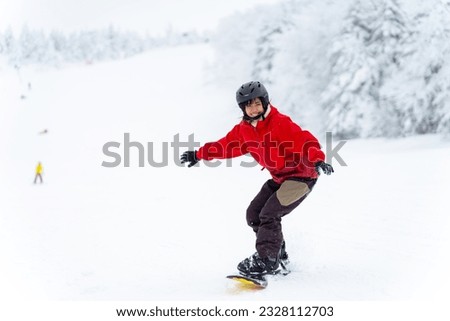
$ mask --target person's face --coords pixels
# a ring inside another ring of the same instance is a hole
[[[261,98],[255,98],[252,100],[246,105],[245,110],[246,114],[250,117],[254,117],[260,114],[264,111],[262,103],[260,99]]]

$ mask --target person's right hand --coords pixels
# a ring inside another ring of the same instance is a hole
[[[182,164],[186,163],[190,163],[188,165],[188,167],[191,167],[198,163],[199,159],[198,161],[196,154],[197,151],[193,150],[195,151],[187,151],[182,154],[180,158]]]

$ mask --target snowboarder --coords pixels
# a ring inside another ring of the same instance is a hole
[[[309,132],[302,129],[287,116],[281,113],[269,101],[269,95],[263,84],[257,81],[250,81],[239,87],[236,93],[236,101],[243,113],[243,119],[223,138],[215,142],[207,143],[197,150],[184,152],[181,156],[181,163],[188,163],[188,167],[192,167],[200,160],[224,159],[240,156],[249,153],[261,166],[269,171],[272,177],[262,187],[260,191],[251,202],[246,213],[247,222],[256,234],[256,248],[257,252],[240,262],[237,268],[241,274],[259,276],[269,274],[276,274],[282,270],[288,262],[288,256],[282,232],[281,219],[297,207],[308,195],[316,183],[321,170],[328,175],[334,172],[333,167],[325,162],[325,155],[321,149],[318,140]]]
[[[43,182],[42,176],[43,168],[41,162],[37,162],[39,163],[37,164],[35,172],[36,172],[34,182],[34,184],[36,184],[38,177],[40,180],[41,185]]]

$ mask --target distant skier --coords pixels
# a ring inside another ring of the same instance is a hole
[[[38,177],[39,179],[41,184],[43,183],[42,174],[43,172],[43,168],[41,162],[38,162],[37,167],[36,165],[35,175],[34,184],[36,184]]]
[[[243,113],[243,119],[223,138],[215,142],[207,143],[198,150],[184,152],[181,156],[181,163],[189,163],[187,167],[192,167],[200,160],[222,159],[236,157],[249,153],[258,163],[269,171],[272,177],[263,185],[261,190],[251,202],[247,210],[246,217],[248,224],[256,234],[256,248],[257,252],[240,262],[237,268],[243,275],[256,275],[277,274],[288,262],[288,257],[282,232],[281,219],[297,207],[307,196],[311,191],[316,183],[321,170],[329,176],[334,171],[332,166],[324,162],[325,156],[317,139],[309,132],[302,129],[287,116],[279,112],[269,101],[269,96],[265,87],[259,81],[251,81],[240,86],[236,93],[236,100]]]

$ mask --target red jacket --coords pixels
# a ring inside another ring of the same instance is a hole
[[[256,127],[246,121],[242,121],[238,124],[223,138],[215,142],[207,143],[198,150],[197,154],[197,158],[207,160],[237,157],[245,154],[250,153],[257,162],[263,167],[268,169],[276,183],[280,184],[289,177],[316,178],[318,177],[314,164],[319,161],[324,161],[325,157],[324,153],[320,149],[320,145],[317,139],[309,132],[303,130],[287,116],[280,113],[275,107],[271,106],[270,112],[264,120],[259,120]]]

